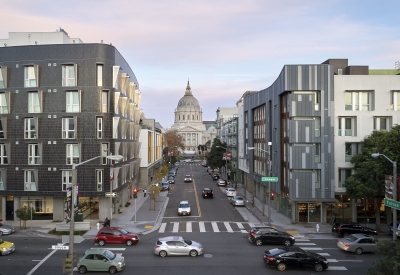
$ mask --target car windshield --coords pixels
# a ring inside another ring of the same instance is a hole
[[[235,197],[236,200],[243,200],[243,198],[241,197]]]
[[[189,178],[190,178],[190,175],[187,175],[184,177]]]
[[[358,239],[354,236],[350,235],[348,237],[347,235],[344,239],[348,241],[353,242],[357,240]]]
[[[128,233],[126,230],[122,229],[120,229],[120,231],[123,235],[127,235]]]
[[[180,204],[180,208],[185,208],[189,207],[189,204]]]
[[[109,250],[104,250],[103,255],[109,259],[112,260],[116,257],[116,254]]]
[[[193,241],[184,239],[184,242],[189,245],[193,244],[192,243],[192,242]]]

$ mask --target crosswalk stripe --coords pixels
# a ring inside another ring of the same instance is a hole
[[[159,230],[159,233],[164,233],[165,231],[166,226],[167,224],[166,223],[162,223]]]
[[[173,222],[174,226],[173,224],[173,228],[172,232],[178,232],[179,230],[179,222]]]
[[[308,245],[312,246],[313,245],[317,245],[314,243],[302,243],[296,242],[296,245],[299,246],[304,245],[308,246]]]
[[[241,222],[236,222],[237,225],[240,230],[244,229],[244,228]]]
[[[199,222],[200,233],[201,232],[206,232],[204,222]]]
[[[224,222],[225,228],[226,226],[227,231],[233,233],[233,231],[229,223],[230,222]]]
[[[338,262],[338,260],[334,259],[327,259],[327,261],[331,263],[336,262]]]
[[[249,226],[252,228],[256,226],[252,223],[249,223]]]
[[[214,232],[220,232],[218,226],[216,222],[211,222],[212,227]]]
[[[187,222],[186,225],[186,232],[192,232],[192,222]]]
[[[330,266],[325,270],[349,270],[343,266]]]
[[[324,250],[322,248],[314,247],[299,247],[305,250],[315,250],[313,251],[320,250]]]
[[[328,256],[330,256],[330,254],[328,253],[318,253],[319,255],[327,257]]]

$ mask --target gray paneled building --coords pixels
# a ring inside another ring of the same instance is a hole
[[[140,98],[139,84],[131,68],[115,47],[104,44],[84,44],[78,39],[69,39],[64,30],[60,29],[53,35],[64,37],[61,42],[46,40],[46,44],[41,44],[40,35],[36,33],[29,34],[29,43],[24,40],[28,33],[21,33],[20,39],[16,39],[17,34],[10,35],[10,40],[0,48],[0,218],[7,220],[16,220],[15,210],[24,206],[32,205],[35,210],[34,219],[64,220],[65,215],[66,188],[72,184],[72,165],[94,158],[95,159],[77,168],[77,182],[79,186],[79,211],[84,218],[89,217],[101,219],[108,217],[130,198],[132,187],[136,186],[139,170]],[[106,157],[110,154],[124,156],[121,161],[113,164],[114,168]],[[105,192],[113,192],[117,194],[116,198],[105,197]]]

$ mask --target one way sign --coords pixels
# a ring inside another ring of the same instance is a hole
[[[105,195],[105,197],[115,197],[116,195],[116,193],[114,192],[106,192]]]

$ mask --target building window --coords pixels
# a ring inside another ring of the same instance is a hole
[[[62,191],[67,191],[67,188],[71,186],[72,186],[73,177],[72,172],[72,170],[63,170],[62,173]]]
[[[99,191],[103,191],[103,177],[104,179],[103,175],[103,173],[104,175],[103,170],[96,170],[96,175],[97,189],[98,193]]]
[[[5,180],[6,179],[5,172],[6,174],[5,170],[0,170],[0,190],[6,190],[6,187]]]
[[[25,86],[23,87],[37,87],[37,82],[38,66],[37,66],[31,65],[33,66],[25,66],[24,69],[24,75],[25,83],[24,81]]]
[[[345,92],[345,110],[356,111],[368,111],[372,110],[371,106],[372,96],[372,92]]]
[[[36,139],[37,137],[36,128],[36,119],[34,118],[25,118],[24,125],[25,123],[25,136],[24,134],[25,139]]]
[[[39,148],[39,144],[28,144],[28,164],[31,165],[36,165],[41,163],[40,158]]]
[[[25,170],[24,173],[24,179],[25,187],[25,191],[37,191],[37,185],[35,172],[37,171],[33,170]]]
[[[79,145],[77,144],[67,144],[66,149],[66,164],[68,165],[77,164],[80,162],[80,158]]]
[[[102,102],[101,100],[102,107],[101,105],[102,111],[103,113],[107,113],[108,111],[108,91],[102,91]]]
[[[63,65],[62,68],[62,86],[66,87],[67,86],[77,86],[76,81],[76,65]]]
[[[29,92],[28,95],[28,113],[40,113],[41,111],[40,105],[40,101],[39,92]]]
[[[6,133],[5,131],[7,123],[5,122],[7,121],[6,118],[0,118],[0,139],[4,139],[6,137]]]
[[[77,91],[69,91],[71,92],[66,92],[66,112],[80,112],[80,93]]]
[[[315,137],[320,137],[320,135],[321,121],[320,117],[316,117],[314,118],[315,124]]]
[[[396,111],[400,111],[400,92],[398,91],[393,91],[390,100],[390,109]]]
[[[345,162],[350,162],[353,156],[361,153],[361,144],[359,143],[346,143],[345,146]]]
[[[338,132],[338,136],[356,136],[355,118],[353,117],[339,117]]]
[[[8,108],[8,104],[7,100],[8,98],[6,94],[7,93],[0,93],[0,114],[8,114],[9,112]]]
[[[316,189],[320,189],[321,187],[321,170],[314,170],[315,176],[315,187]]]
[[[103,156],[102,160],[102,164],[105,165],[109,164],[108,163],[108,159],[107,158],[109,150],[109,144],[107,143],[102,143],[101,148],[101,155]]]
[[[339,169],[338,186],[339,187],[341,188],[344,187],[344,184],[347,178],[349,178],[352,174],[352,169]]]
[[[97,117],[96,120],[97,124],[96,122],[97,128],[97,137],[98,139],[102,139],[103,137],[102,132],[103,134],[103,118],[101,117]]]
[[[320,111],[320,92],[314,92],[314,110],[316,111]]]
[[[5,67],[1,67],[0,65],[0,89],[2,88],[6,88],[6,85],[4,80],[7,79],[7,74],[6,76],[7,68]]]
[[[373,129],[376,130],[383,130],[388,131],[390,127],[389,123],[390,119],[389,117],[374,117],[373,120]]]
[[[0,144],[0,164],[8,164],[7,147],[7,145],[5,144]]]
[[[97,64],[97,86],[103,86],[103,65],[101,64]]]
[[[315,163],[320,163],[321,161],[321,145],[322,144],[318,143],[314,145],[315,149]]]
[[[76,131],[75,118],[71,117],[67,118],[63,118],[62,121],[62,138],[65,139],[75,139],[76,137]]]

